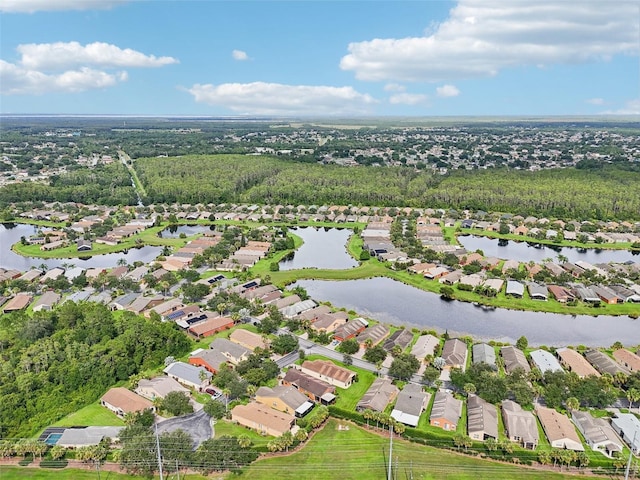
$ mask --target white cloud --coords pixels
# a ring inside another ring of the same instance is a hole
[[[632,99],[627,102],[622,108],[616,110],[612,110],[603,112],[604,114],[621,115],[640,115],[640,99]]]
[[[428,101],[428,96],[423,94],[400,93],[393,95],[389,98],[389,103],[394,104],[415,105],[425,103]]]
[[[55,43],[31,44],[21,44],[16,49],[21,55],[20,63],[26,68],[40,70],[52,70],[63,69],[81,65],[93,65],[106,68],[113,67],[158,67],[171,64],[179,63],[177,59],[170,57],[157,57],[153,55],[146,55],[130,48],[122,49],[112,44],[97,42],[91,43],[84,46],[77,42],[57,42]]]
[[[232,53],[232,57],[236,60],[241,61],[245,61],[249,59],[249,58],[248,54],[244,51],[240,50],[233,50]]]
[[[196,102],[224,107],[241,114],[278,115],[334,115],[367,113],[371,105],[378,102],[369,95],[360,93],[350,87],[315,86],[299,85],[286,85],[274,83],[255,82],[246,84],[230,83],[217,85],[207,84],[196,84],[186,91],[192,94]]]
[[[0,12],[7,13],[33,13],[39,11],[83,10],[96,9],[108,9],[114,6],[124,3],[129,0],[0,0]]]
[[[111,44],[96,42],[84,46],[76,42],[41,44],[24,44],[16,47],[22,58],[16,63],[10,63],[0,59],[0,90],[2,94],[10,95],[19,94],[42,94],[48,92],[76,92],[113,86],[128,79],[128,73],[124,71],[109,71],[113,69],[151,67],[158,67],[179,62],[171,57],[157,57],[129,49],[123,49]]]
[[[127,80],[128,76],[127,72],[109,73],[84,67],[78,70],[72,70],[57,74],[48,74],[38,71],[25,69],[19,66],[0,60],[0,93],[8,95],[23,94],[41,94],[51,92],[79,92],[87,90],[110,87]]]
[[[460,90],[454,86],[452,85],[444,85],[441,87],[436,88],[436,92],[438,97],[442,97],[444,98],[451,97],[455,97],[459,95],[460,94]]]
[[[438,82],[464,78],[493,76],[505,68],[527,65],[572,64],[598,60],[606,60],[619,53],[636,53],[638,36],[637,19],[637,6],[632,2],[574,2],[551,0],[521,0],[517,2],[506,2],[502,0],[459,0],[446,21],[429,29],[425,36],[394,39],[378,39],[352,43],[348,46],[349,54],[341,59],[340,68],[353,71],[358,79],[373,81],[421,81]]]
[[[600,106],[605,104],[605,103],[604,99],[600,98],[591,98],[586,100],[586,103],[588,103],[592,105],[595,105]]]
[[[395,92],[404,92],[406,89],[406,87],[402,85],[395,83],[389,83],[384,86],[384,90],[386,91]]]

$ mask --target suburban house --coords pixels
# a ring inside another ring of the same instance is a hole
[[[361,333],[356,337],[356,339],[360,345],[365,346],[369,343],[373,346],[378,344],[386,337],[389,335],[389,329],[384,325],[379,323],[372,326],[368,327]]]
[[[265,339],[260,335],[244,329],[239,328],[230,333],[229,340],[239,345],[252,351],[254,351],[256,348],[267,349],[269,346]]]
[[[399,422],[413,427],[417,426],[421,415],[426,408],[430,399],[430,394],[422,391],[422,386],[410,383],[408,383],[398,395],[396,403],[391,413],[392,418]]]
[[[591,375],[600,376],[600,373],[577,351],[565,347],[556,349],[556,353],[562,366],[567,370],[575,373],[581,378],[583,378]]]
[[[506,288],[504,294],[513,296],[517,298],[522,298],[524,294],[524,288],[525,288],[523,284],[517,281],[513,280],[507,280]]]
[[[613,352],[613,356],[616,361],[620,364],[626,368],[631,372],[635,372],[640,370],[640,357],[633,353],[628,350],[621,348]]]
[[[390,353],[397,345],[403,351],[410,344],[413,339],[413,334],[410,330],[406,329],[398,329],[386,339],[383,344],[383,349]]]
[[[39,298],[35,301],[32,308],[34,312],[42,310],[50,310],[59,302],[61,298],[60,294],[53,291],[47,291]]]
[[[512,441],[516,442],[525,448],[534,449],[538,446],[539,436],[537,423],[535,417],[531,412],[523,410],[519,404],[510,400],[504,400],[501,406],[503,420],[507,437]]]
[[[535,409],[537,415],[543,428],[544,432],[552,447],[556,448],[565,449],[576,451],[584,451],[584,447],[577,433],[573,424],[568,417],[560,413],[553,409],[537,405]]]
[[[365,330],[368,324],[367,322],[359,318],[356,318],[340,326],[335,330],[334,335],[334,339],[341,342],[349,339],[354,338]]]
[[[223,353],[216,350],[206,349],[198,349],[192,353],[187,362],[192,365],[205,368],[208,371],[214,374],[218,373],[223,365],[229,365],[228,358]]]
[[[166,375],[187,387],[192,387],[199,391],[201,391],[204,384],[208,383],[212,376],[206,369],[182,362],[173,362],[163,370]]]
[[[32,301],[32,296],[28,294],[24,293],[19,293],[12,297],[8,302],[3,308],[3,313],[7,314],[8,313],[25,309]]]
[[[620,372],[627,375],[631,372],[628,369],[617,363],[607,355],[599,350],[592,349],[585,352],[585,357],[601,374],[608,373],[615,377],[616,374]]]
[[[250,356],[251,350],[229,340],[224,338],[216,338],[209,345],[210,350],[220,352],[232,364],[236,365]]]
[[[55,445],[65,448],[71,448],[73,449],[97,445],[105,438],[109,438],[113,441],[118,440],[121,431],[126,427],[118,426],[90,426],[81,428],[65,428]]]
[[[640,421],[634,414],[628,413],[616,413],[611,422],[612,427],[615,431],[629,447],[633,451],[634,455],[640,454]]]
[[[130,293],[119,296],[115,299],[109,304],[109,308],[113,311],[120,310],[124,310],[137,299],[139,295],[136,293]]]
[[[115,387],[106,392],[101,399],[101,405],[107,408],[122,418],[127,413],[141,412],[147,409],[156,410],[152,402],[134,393],[123,387]]]
[[[429,334],[421,335],[416,341],[411,350],[411,354],[421,361],[427,356],[429,355],[433,356],[438,345],[439,345],[440,341],[437,337]]]
[[[390,403],[395,399],[399,392],[399,389],[388,379],[381,377],[377,377],[368,390],[356,405],[356,411],[362,411],[369,409],[379,412],[383,412]]]
[[[331,308],[326,305],[320,305],[316,307],[299,314],[296,318],[302,322],[309,322],[313,323],[314,322],[323,315],[327,314],[332,313]]]
[[[327,405],[335,401],[335,387],[329,383],[306,374],[299,370],[294,368],[289,368],[282,380],[282,384],[287,386],[290,385],[295,387],[313,401],[320,404]]]
[[[548,290],[558,302],[563,303],[574,300],[574,296],[569,289],[562,286],[556,285],[547,285]]]
[[[527,282],[527,286],[530,298],[538,300],[547,301],[549,292],[546,286],[533,282]]]
[[[613,290],[605,286],[601,285],[594,285],[590,287],[595,294],[604,302],[608,304],[616,304],[620,301],[621,303],[622,299]]]
[[[553,372],[564,372],[560,364],[553,354],[545,350],[539,349],[530,352],[531,359],[533,363],[540,371],[543,374],[550,371]]]
[[[190,333],[199,338],[203,338],[214,335],[219,332],[232,328],[234,326],[234,322],[231,318],[225,317],[214,317],[192,325],[187,329]]]
[[[190,391],[172,378],[165,376],[160,376],[149,380],[145,379],[140,380],[136,389],[135,388],[135,393],[152,401],[158,398],[164,398],[169,392],[181,392],[190,395]]]
[[[622,452],[623,446],[620,439],[612,427],[606,419],[593,417],[589,412],[574,410],[572,413],[572,418],[578,429],[584,437],[587,444],[592,450],[597,451],[610,458]]]
[[[255,400],[260,403],[269,407],[285,413],[293,415],[299,418],[303,417],[313,409],[314,405],[308,398],[294,387],[281,385],[273,388],[265,387],[259,387],[255,394]]]
[[[519,368],[523,369],[526,373],[530,372],[530,367],[523,352],[519,349],[513,346],[505,346],[501,348],[500,353],[503,359],[506,372],[510,373]]]
[[[238,405],[231,410],[232,417],[232,421],[265,435],[279,437],[286,432],[290,431],[295,421],[295,417],[291,415],[272,409],[256,402],[252,402],[247,405]]]
[[[446,340],[443,347],[441,356],[445,360],[446,364],[445,368],[460,368],[463,372],[466,368],[466,364],[468,355],[468,348],[465,342],[456,338]]]
[[[345,368],[337,366],[332,361],[318,360],[312,360],[314,361],[305,360],[302,365],[294,365],[293,368],[297,368],[303,372],[313,377],[327,382],[334,386],[346,389],[352,384],[356,376],[356,373]]]
[[[337,330],[341,326],[347,324],[348,320],[348,314],[344,312],[337,312],[333,313],[327,313],[322,315],[316,319],[316,321],[311,324],[311,329],[317,332],[322,332],[331,333]]]
[[[496,359],[496,355],[494,347],[485,343],[482,343],[473,345],[472,350],[472,362],[475,364],[484,363],[490,366],[495,369],[497,368]]]
[[[498,417],[497,408],[476,395],[470,394],[467,401],[467,425],[469,437],[475,440],[483,441],[489,438],[498,439]]]
[[[317,304],[312,299],[306,299],[308,300],[303,300],[288,306],[282,309],[281,312],[285,318],[293,318],[305,311],[314,308]]]
[[[455,399],[451,393],[438,391],[435,395],[430,418],[430,425],[435,426],[447,431],[455,431],[461,416],[463,403],[461,400]]]

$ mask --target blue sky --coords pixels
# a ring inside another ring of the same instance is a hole
[[[640,114],[640,11],[638,1],[600,0],[574,0],[340,1],[254,1],[0,0],[0,112],[5,114],[34,113],[179,115],[410,116],[485,115],[553,115]]]

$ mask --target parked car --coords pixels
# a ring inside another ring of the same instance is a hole
[[[206,393],[212,396],[210,397],[215,400],[216,399],[222,396],[222,392],[219,391],[212,387],[207,387],[205,390]]]

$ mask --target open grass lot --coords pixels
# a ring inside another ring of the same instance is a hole
[[[339,421],[331,419],[322,430],[315,435],[302,450],[291,455],[258,461],[244,471],[242,475],[232,478],[245,478],[253,480],[269,480],[275,478],[279,480],[312,478],[320,480],[365,480],[386,478],[385,456],[388,451],[388,440],[348,423],[349,430],[338,430]],[[556,480],[573,477],[568,475],[499,463],[480,459],[410,443],[405,441],[394,441],[393,450],[394,469],[397,455],[397,478],[409,478],[411,472],[414,479],[446,479],[455,480],[476,479],[509,480],[522,478],[538,480]]]
[[[98,473],[94,470],[66,469],[59,470],[55,469],[31,468],[7,466],[0,466],[0,479],[5,480],[60,480],[64,479],[75,480],[94,480],[98,478]],[[120,480],[150,478],[101,470],[99,478],[102,480]],[[202,480],[212,477],[207,477],[197,474],[193,474],[187,475],[181,472],[180,479],[189,480]],[[170,472],[164,475],[165,480],[173,480],[178,477]],[[157,474],[154,478],[160,478]]]
[[[124,426],[124,422],[113,413],[106,408],[100,405],[99,400],[63,418],[52,425],[53,426],[65,427],[80,426]]]

